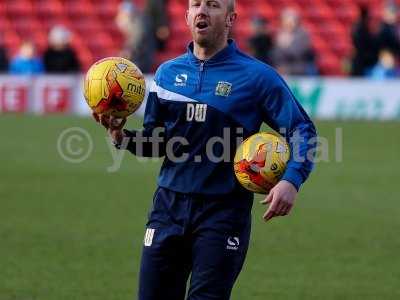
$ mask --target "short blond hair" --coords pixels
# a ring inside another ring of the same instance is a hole
[[[228,0],[228,10],[229,12],[233,12],[235,11],[236,1],[234,0]],[[190,0],[187,1],[190,3]]]

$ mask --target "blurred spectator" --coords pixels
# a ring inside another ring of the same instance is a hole
[[[153,58],[155,46],[153,39],[149,38],[149,36],[147,22],[145,17],[131,1],[124,1],[120,4],[118,13],[116,17],[116,23],[119,28],[125,37],[125,43],[121,55],[131,60],[140,68],[143,73],[150,73],[153,62]]]
[[[70,45],[71,34],[69,30],[59,24],[58,26],[53,27],[50,31],[48,39],[49,41],[49,45],[45,52],[44,51],[43,60],[46,72],[51,73],[74,73],[80,71],[80,64],[78,60],[77,56],[74,50]]]
[[[271,64],[271,53],[273,45],[272,38],[268,30],[267,26],[267,22],[264,18],[258,17],[252,20],[252,26],[253,34],[250,38],[248,42],[251,53],[254,57],[261,61],[265,63]]]
[[[25,41],[21,45],[17,55],[11,60],[9,69],[11,74],[22,75],[31,75],[43,73],[44,69],[42,61],[36,56],[36,51],[35,47],[33,43],[29,41]]]
[[[379,60],[377,64],[373,67],[369,73],[369,77],[373,79],[380,80],[398,77],[399,75],[399,70],[397,66],[396,65],[396,60],[394,55],[390,49],[385,49],[380,51],[379,56]]]
[[[368,8],[363,5],[360,9],[360,15],[359,19],[354,26],[352,33],[352,38],[354,49],[354,55],[352,61],[352,65],[351,76],[364,76],[369,69],[374,66],[377,62],[379,52],[378,47],[377,40],[370,27],[370,17]]]
[[[314,59],[314,55],[309,35],[303,27],[302,27],[298,13],[292,9],[285,9],[281,16],[281,29],[278,31],[274,49],[273,58],[275,67],[283,74],[288,75],[316,75],[316,69]]]
[[[384,7],[382,24],[381,23],[378,35],[378,40],[379,50],[388,49],[398,57],[400,54],[400,42],[399,37],[397,31],[397,10],[395,4],[389,4]]]
[[[5,48],[1,43],[1,39],[0,42],[0,73],[3,73],[8,71],[8,59],[7,52]]]
[[[149,32],[155,40],[156,48],[159,51],[164,50],[170,34],[169,26],[168,21],[167,10],[168,0],[147,0],[145,10],[145,15],[147,20],[149,20]]]

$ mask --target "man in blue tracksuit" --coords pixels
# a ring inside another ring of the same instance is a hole
[[[282,180],[271,190],[263,204],[270,204],[264,216],[265,220],[289,214],[299,189],[311,172],[312,162],[307,154],[314,150],[315,145],[311,140],[316,134],[314,126],[281,77],[270,67],[240,52],[234,41],[227,38],[236,16],[233,0],[190,0],[186,18],[193,37],[186,54],[165,63],[158,69],[148,97],[143,130],[139,131],[122,130],[125,121],[118,125],[113,118],[105,116],[95,116],[108,130],[117,148],[125,148],[134,154],[142,156],[165,156],[158,180],[158,187],[155,193],[145,235],[140,274],[139,300],[181,300],[185,298],[187,281],[191,273],[187,300],[228,300],[234,283],[243,265],[249,242],[253,195],[240,186],[234,177],[232,159],[239,140],[258,132],[263,122],[284,135],[291,146],[292,155]],[[297,135],[296,142],[290,137]]]

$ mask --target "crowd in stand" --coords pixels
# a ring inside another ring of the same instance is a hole
[[[248,42],[251,54],[258,59],[275,67],[281,74],[290,75],[317,75],[318,73],[315,62],[315,58],[310,37],[306,29],[302,26],[300,17],[295,10],[289,8],[284,10],[281,15],[281,26],[274,36],[272,35],[266,19],[255,17],[252,21],[253,33]]]
[[[157,51],[163,51],[165,47],[170,34],[167,13],[167,0],[147,0],[143,11],[134,5],[132,1],[128,0],[124,0],[121,4],[116,19],[116,24],[125,37],[125,42],[122,51],[120,55],[130,59],[141,69],[143,73],[151,73],[154,60],[154,56]]]
[[[251,25],[253,32],[248,41],[248,47],[252,55],[262,61],[271,65],[284,75],[318,75],[319,73],[315,58],[316,57],[310,36],[303,24],[299,14],[292,8],[282,10],[279,29],[273,34],[267,20],[261,17],[254,16]],[[367,77],[376,79],[391,78],[400,76],[398,65],[400,54],[399,26],[397,20],[397,11],[395,5],[389,4],[384,7],[383,16],[379,26],[372,26],[370,15],[367,7],[360,7],[360,15],[352,30],[353,52],[350,65],[349,75]],[[153,70],[154,54],[165,49],[170,34],[166,12],[167,0],[147,0],[143,11],[134,5],[132,1],[123,0],[120,6],[115,20],[116,24],[125,38],[125,42],[121,51],[118,55],[128,58],[135,62],[144,73],[149,73]],[[48,39],[48,47],[40,58],[36,52],[35,45],[30,41],[24,41],[16,55],[8,61],[6,49],[1,46],[1,35],[0,37],[0,72],[7,72],[11,74],[71,73],[80,72],[81,67],[75,51],[70,45],[71,33],[67,28],[60,25],[53,27],[50,31]]]
[[[49,33],[48,40],[48,46],[41,57],[37,53],[35,45],[32,41],[27,40],[22,43],[16,55],[8,62],[6,51],[3,47],[0,47],[0,72],[7,72],[13,75],[33,75],[45,73],[54,73],[58,74],[69,73],[75,73],[81,70],[80,64],[74,49],[70,46],[71,35],[70,31],[66,28],[60,25],[52,28]]]
[[[360,16],[352,30],[352,38],[354,53],[351,58],[351,66],[349,75],[377,79],[382,79],[400,77],[400,72],[398,64],[400,56],[400,29],[397,19],[397,10],[395,5],[389,2],[384,8],[381,21],[378,26],[374,26],[367,7],[360,6]],[[250,38],[249,43],[252,54],[259,59],[276,67],[282,74],[291,75],[318,75],[318,69],[315,63],[315,55],[310,38],[306,30],[302,25],[299,15],[293,9],[285,9],[281,16],[281,27],[274,36],[270,33],[266,20],[255,18],[253,26],[254,35]]]
[[[127,58],[135,62],[144,73],[151,73],[155,52],[164,50],[169,34],[168,19],[166,13],[166,0],[147,0],[143,13],[131,0],[125,0],[121,2],[115,22],[118,27],[125,38],[125,42],[120,53],[115,54]],[[69,29],[61,25],[57,25],[50,30],[48,38],[48,47],[41,56],[37,53],[35,45],[32,41],[28,40],[22,42],[16,55],[9,60],[6,49],[2,46],[0,33],[0,73],[7,73],[15,75],[33,75],[45,73],[56,74],[61,74],[76,73],[82,70],[77,54],[71,46],[71,33]]]
[[[352,61],[351,75],[356,76],[365,76],[376,79],[391,78],[400,76],[398,62],[400,55],[400,48],[399,29],[397,19],[397,10],[395,4],[389,4],[384,8],[382,20],[379,26],[375,29],[371,24],[371,18],[367,7],[361,7],[359,19],[353,28],[352,37],[354,49],[354,55]]]

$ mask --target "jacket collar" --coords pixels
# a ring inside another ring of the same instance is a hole
[[[228,39],[228,44],[225,48],[221,50],[212,57],[205,61],[208,64],[223,62],[237,51],[237,47],[235,41],[232,39]],[[193,42],[192,42],[188,45],[187,50],[187,52],[190,62],[195,63],[193,64],[198,65],[202,62],[194,55],[193,50]]]

